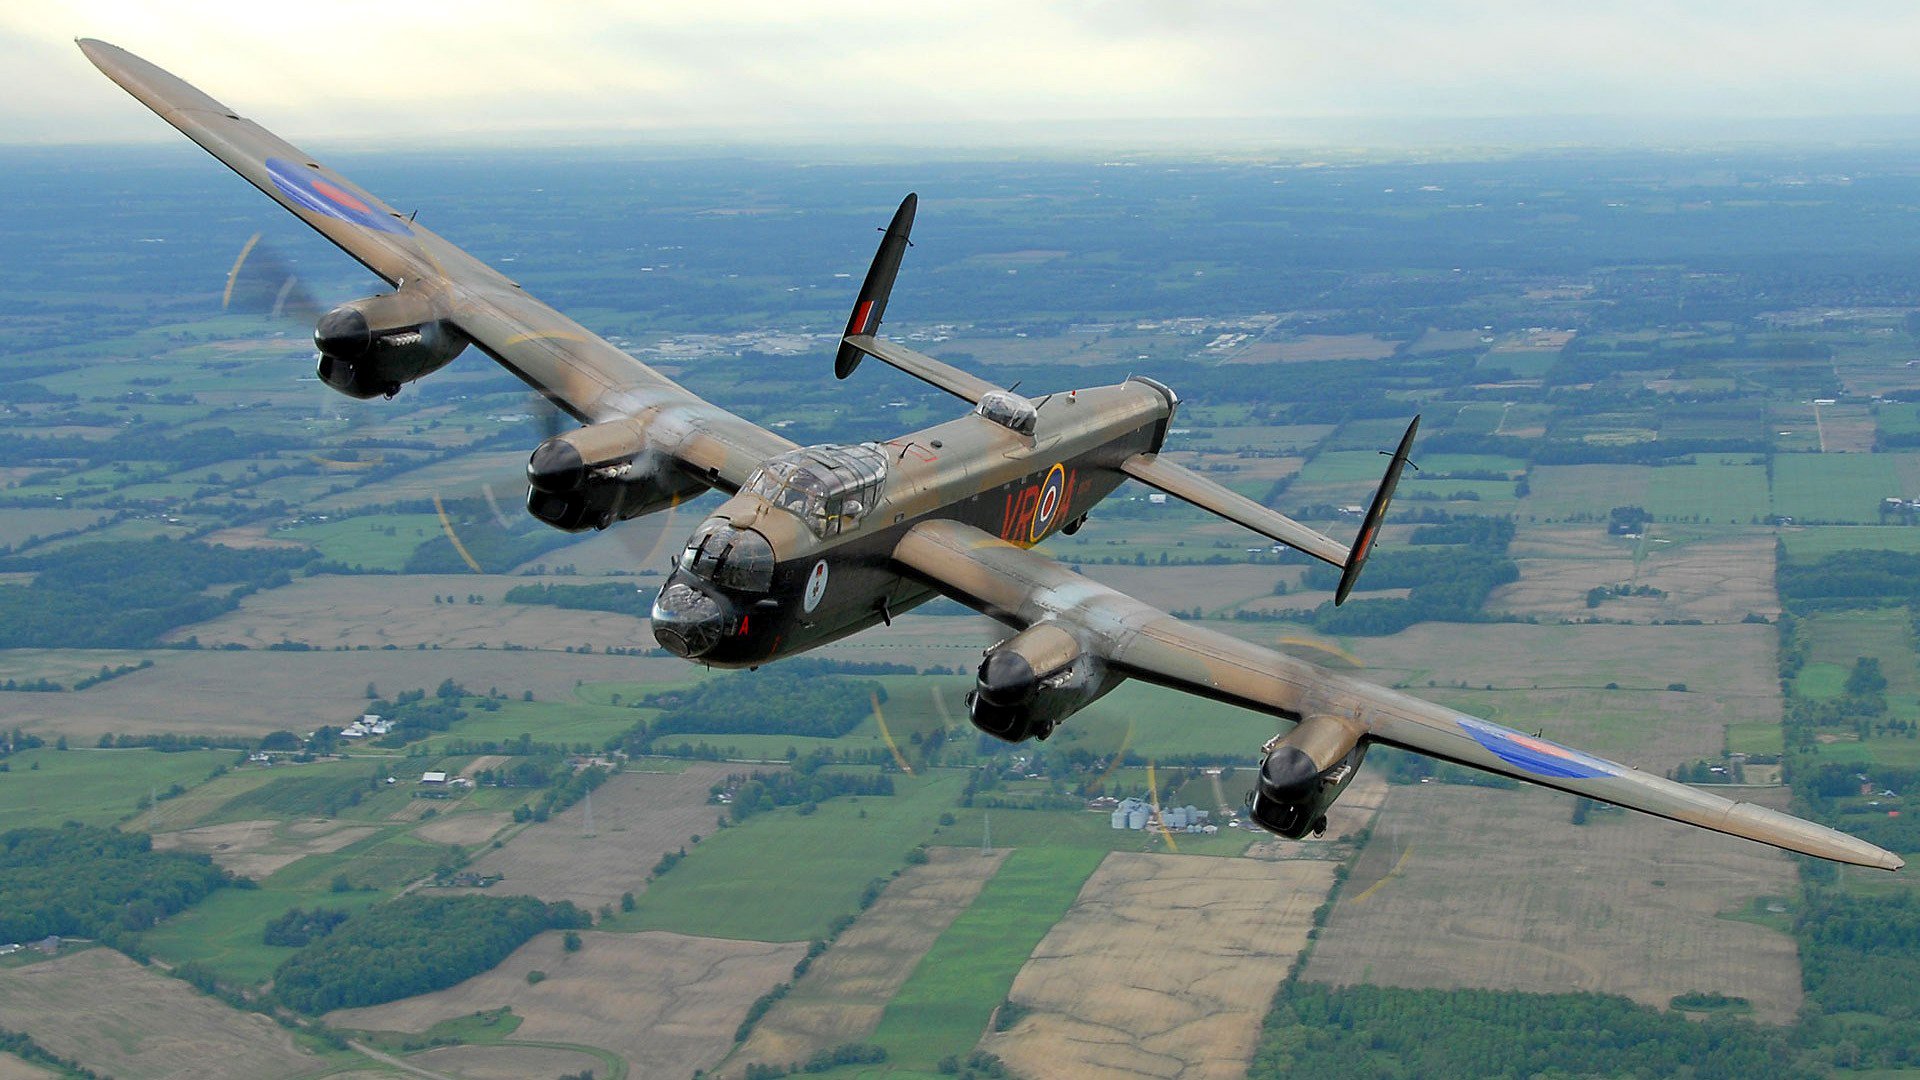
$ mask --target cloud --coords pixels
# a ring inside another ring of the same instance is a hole
[[[294,138],[450,138],[535,132],[627,131],[802,139],[857,125],[938,141],[959,126],[1190,119],[1282,120],[1301,117],[1802,116],[1909,113],[1920,91],[1920,8],[1909,4],[1603,0],[1583,4],[1362,0],[1340,3],[1143,0],[980,0],[908,4],[845,0],[738,0],[701,4],[592,0],[538,6],[504,1],[386,3],[340,0],[318,7],[231,0],[161,5],[123,0],[0,7],[0,56],[10,88],[0,105],[0,141],[163,138],[165,131],[86,65],[70,38],[95,35],[138,52]]]

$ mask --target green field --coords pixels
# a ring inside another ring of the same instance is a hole
[[[304,524],[275,532],[275,537],[310,544],[327,560],[371,570],[399,571],[419,545],[442,534],[442,526],[435,514],[377,514]]]
[[[1777,755],[1784,751],[1784,730],[1781,725],[1761,722],[1729,724],[1727,728],[1727,748],[1730,753],[1744,753],[1752,755]]]
[[[1659,520],[1701,521],[1722,524],[1746,524],[1765,520],[1770,510],[1765,466],[1749,464],[1749,455],[1734,455],[1729,463],[1721,463],[1704,454],[1696,464],[1661,466],[1652,472],[1645,508]]]
[[[510,742],[525,734],[535,742],[571,745],[586,743],[597,749],[628,731],[636,722],[657,718],[658,710],[591,704],[579,701],[555,702],[527,702],[512,699],[501,701],[495,712],[469,708],[467,718],[454,724],[450,731],[430,737],[424,743],[437,750],[453,740]]]
[[[889,1064],[930,1069],[947,1055],[965,1055],[980,1038],[993,1011],[1007,995],[1016,974],[1045,934],[1065,913],[1105,853],[1074,848],[1038,847],[1015,849],[968,907],[941,936],[888,1004],[870,1041],[887,1049]]]
[[[902,866],[910,849],[935,837],[939,815],[953,810],[966,780],[955,770],[922,777],[895,776],[896,794],[890,797],[837,798],[818,804],[817,812],[803,817],[795,807],[757,815],[744,824],[716,832],[691,849],[685,860],[647,888],[634,912],[619,915],[604,928],[616,930],[667,930],[696,935],[767,941],[796,941],[824,937],[835,918],[855,912],[859,895],[869,881],[886,877]]]
[[[19,752],[6,759],[7,771],[0,774],[0,832],[23,827],[55,826],[70,820],[98,826],[111,825],[135,813],[143,800],[176,784],[189,788],[205,780],[212,770],[235,760],[232,751],[195,751],[169,754],[150,750],[42,749]],[[164,814],[168,805],[163,799],[157,812]]]
[[[1547,520],[1564,520],[1580,516],[1604,521],[1610,509],[1617,506],[1647,506],[1654,468],[1645,466],[1625,465],[1536,466],[1529,479],[1530,493],[1517,507],[1518,512]]]
[[[1884,498],[1903,494],[1894,459],[1886,455],[1840,454],[1781,454],[1774,457],[1772,503],[1773,513],[1805,522],[1871,524],[1879,522],[1878,508]]]
[[[1920,555],[1920,527],[1894,526],[1833,526],[1783,529],[1779,535],[1790,559],[1794,561],[1814,561],[1843,550],[1886,550]]]
[[[196,962],[205,965],[223,979],[239,985],[255,986],[269,978],[276,967],[298,949],[264,944],[262,937],[266,924],[294,907],[363,908],[389,894],[355,891],[345,894],[270,887],[248,890],[223,889],[142,936],[140,947],[170,963]]]
[[[1827,666],[1839,669],[1838,680],[1842,683],[1858,657],[1878,657],[1888,684],[1888,698],[1920,694],[1920,660],[1916,660],[1908,612],[1903,608],[1852,611],[1822,614],[1801,620],[1799,633],[1810,636],[1807,670]],[[1806,669],[1800,678],[1808,678]]]

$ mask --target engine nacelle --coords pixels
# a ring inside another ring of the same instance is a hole
[[[1121,679],[1110,675],[1099,658],[1087,653],[1072,634],[1058,625],[1042,622],[989,649],[978,671],[976,688],[966,696],[971,721],[977,729],[1004,741],[1016,743],[1032,738],[1046,739],[1060,722],[1112,689]]]
[[[1369,744],[1359,723],[1346,718],[1328,715],[1309,716],[1286,735],[1267,743],[1258,778],[1247,798],[1248,815],[1258,826],[1291,840],[1326,831],[1326,811],[1358,771]]]
[[[537,447],[528,461],[528,510],[534,517],[558,529],[571,532],[605,528],[613,523],[664,509],[704,492],[708,485],[684,472],[668,458],[648,454],[644,425],[630,420],[616,420],[581,428],[552,437]]]
[[[358,399],[394,395],[402,385],[442,368],[466,348],[469,339],[442,317],[430,297],[403,288],[398,291],[344,304],[326,313],[317,322],[314,333],[319,378],[335,390]]]

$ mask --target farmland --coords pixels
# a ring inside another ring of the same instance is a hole
[[[1620,994],[1657,1007],[1682,992],[1715,992],[1749,999],[1758,1019],[1781,1024],[1793,1019],[1801,1000],[1793,939],[1778,931],[1720,916],[1747,908],[1756,896],[1789,897],[1796,884],[1787,858],[1757,845],[1644,818],[1596,813],[1585,826],[1568,823],[1572,799],[1534,790],[1490,791],[1443,785],[1395,787],[1312,955],[1305,977],[1315,981],[1423,987],[1480,987],[1544,992],[1577,989]]]
[[[140,966],[108,949],[91,949],[29,966],[0,969],[0,1010],[7,1018],[7,1028],[30,1032],[36,1041],[63,1056],[90,1062],[130,1080],[158,1080],[187,1072],[220,1080],[249,1080],[269,1076],[289,1077],[319,1070],[327,1061],[297,1045],[292,1036],[259,1015],[241,1012],[197,993],[186,984]]]
[[[555,930],[462,985],[325,1020],[410,1066],[446,1076],[737,1074],[866,1043],[889,1057],[832,1075],[923,1077],[979,1049],[1021,1075],[1238,1076],[1322,901],[1336,897],[1304,968],[1308,984],[1613,992],[1662,1009],[1681,993],[1737,996],[1734,1014],[1783,1025],[1801,1005],[1794,866],[1754,847],[1599,810],[1577,826],[1567,798],[1384,776],[1406,763],[1377,750],[1317,841],[1111,829],[1094,795],[1136,795],[1237,811],[1277,719],[1130,681],[1038,743],[1002,747],[966,724],[973,669],[1006,627],[941,601],[818,653],[827,662],[888,663],[870,712],[839,736],[723,727],[653,737],[654,696],[720,677],[658,654],[642,613],[662,569],[718,495],[600,533],[561,536],[527,519],[515,480],[545,429],[522,385],[471,355],[389,402],[341,399],[313,380],[304,324],[218,312],[218,287],[246,233],[176,166],[130,157],[106,180],[63,151],[0,172],[25,221],[0,292],[20,299],[0,368],[0,588],[21,589],[103,558],[94,541],[208,542],[288,559],[284,571],[205,581],[171,620],[108,647],[0,649],[0,730],[23,736],[0,763],[0,829],[76,820],[146,833],[248,879],[126,938],[127,947],[262,1000],[294,946],[266,936],[293,908],[356,913],[405,895],[519,893],[579,905],[578,952]],[[1782,725],[1775,544],[1792,566],[1851,549],[1920,553],[1916,515],[1883,499],[1920,497],[1920,426],[1908,398],[1920,321],[1909,319],[1912,177],[1870,155],[1829,160],[1597,153],[1571,160],[1262,162],[920,165],[944,239],[914,254],[889,331],[994,383],[1042,393],[1147,372],[1181,392],[1166,456],[1345,541],[1411,413],[1426,417],[1382,550],[1432,549],[1421,530],[1511,515],[1516,576],[1481,603],[1392,633],[1339,636],[1315,622],[1331,597],[1263,537],[1131,484],[1041,551],[1182,618],[1658,772],[1749,755],[1750,796],[1784,807],[1777,779],[1811,761],[1877,769],[1920,762],[1914,740],[1828,724],[1809,750]],[[875,365],[840,383],[820,367],[895,174],[847,164],[621,160],[616,192],[602,170],[507,158],[480,177],[464,161],[420,153],[406,181],[437,191],[431,221],[492,259],[512,251],[531,288],[699,393],[800,443],[880,437],[952,417],[964,406]],[[394,1076],[394,1065],[256,1022],[177,980],[98,949],[0,965],[2,1023],[113,1076],[168,1075],[202,1051],[260,1075]],[[1838,707],[1857,657],[1881,660],[1889,719],[1920,719],[1920,672],[1908,609],[1793,611],[1807,649],[1793,706]],[[708,788],[754,773],[887,779],[893,795],[806,790],[738,816]],[[325,732],[412,691],[434,723],[395,739],[327,740]],[[317,240],[287,254],[316,296],[360,296],[369,283]],[[624,613],[505,601],[512,588],[578,585],[617,595]],[[1848,1043],[1868,1063],[1888,1064],[1897,1040],[1861,1024]],[[220,749],[101,749],[107,735],[209,742]],[[1811,1025],[1792,1044],[1821,1067],[1841,1057]],[[93,993],[116,1021],[89,1031],[69,1015]],[[1833,888],[1857,896],[1904,886],[1849,872]],[[1412,602],[1424,585],[1359,592],[1356,604]],[[1642,508],[1632,539],[1608,532],[1611,511]],[[792,982],[736,1046],[755,1001]],[[474,781],[474,789],[423,785],[428,770]]]
[[[1216,860],[1198,856],[1113,853],[1087,881],[1073,906],[1040,943],[1013,983],[1009,996],[1025,1016],[982,1042],[1023,1076],[1045,1078],[1089,1075],[1192,1078],[1236,1076],[1257,1038],[1266,1003],[1307,938],[1314,908],[1324,900],[1333,880],[1333,864],[1317,861]]]

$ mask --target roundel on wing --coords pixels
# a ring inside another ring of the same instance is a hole
[[[1049,471],[1041,487],[1033,518],[1030,534],[1030,539],[1036,542],[1047,533],[1052,523],[1059,516],[1067,497],[1064,465],[1056,463]]]
[[[269,178],[277,189],[300,208],[367,228],[389,233],[406,234],[412,232],[405,223],[374,208],[348,188],[327,179],[312,169],[282,158],[268,158],[265,163]]]
[[[817,562],[810,572],[806,584],[803,599],[803,608],[805,612],[811,613],[817,608],[824,596],[829,578],[829,570],[826,562],[822,560]]]

